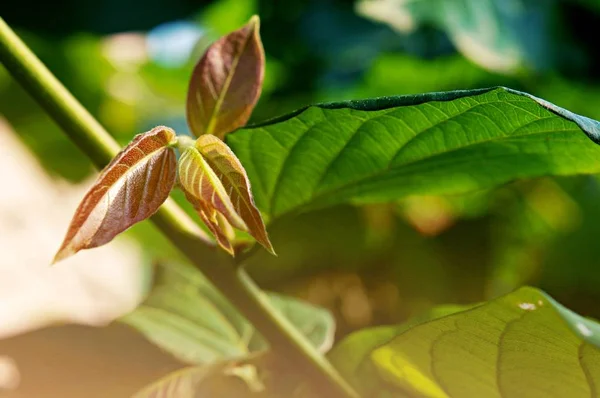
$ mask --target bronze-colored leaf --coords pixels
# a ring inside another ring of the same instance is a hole
[[[184,190],[185,195],[187,199],[194,207],[201,219],[211,232],[215,238],[217,242],[222,248],[233,256],[235,255],[235,251],[232,245],[232,238],[230,235],[230,231],[223,228],[222,222],[228,222],[225,218],[207,203],[196,198]],[[229,229],[231,229],[231,225],[229,223]],[[221,215],[222,220],[219,219]]]
[[[191,131],[197,136],[204,134],[212,134],[222,138],[226,134],[246,124],[261,92],[264,73],[264,52],[259,33],[259,18],[255,15],[244,27],[223,37],[211,45],[195,67],[190,82],[187,99],[187,118]]]
[[[153,215],[167,198],[176,180],[176,158],[174,150],[169,146],[176,138],[174,131],[168,127],[160,126],[145,133],[137,135],[129,145],[118,154],[102,172],[95,183],[85,196],[76,211],[61,247],[55,257],[54,262],[59,261],[81,250],[100,246],[109,242],[117,235],[136,223]]]
[[[218,242],[224,249],[233,254],[233,250],[227,235],[226,231],[222,230],[217,217],[217,213],[221,214],[232,226],[243,231],[247,231],[248,227],[235,209],[228,194],[220,180],[205,159],[195,147],[188,147],[183,153],[179,161],[179,182],[188,199],[194,206],[200,216],[215,236]],[[225,240],[229,243],[224,244]]]
[[[273,247],[270,241],[261,215],[255,204],[251,190],[251,186],[244,167],[236,156],[226,144],[217,137],[210,135],[202,135],[196,142],[196,147],[209,165],[215,173],[225,189],[236,211],[248,227],[248,232],[262,245],[271,253],[275,254]]]

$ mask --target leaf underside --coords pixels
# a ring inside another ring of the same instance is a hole
[[[218,138],[212,135],[204,135],[199,137],[196,143],[196,147],[202,155],[207,163],[212,169],[220,180],[232,203],[236,212],[242,219],[246,225],[250,234],[262,245],[274,255],[274,250],[268,237],[262,217],[254,202],[250,182],[245,171],[243,166],[235,155],[225,143]]]
[[[200,273],[186,266],[175,264],[169,264],[158,269],[159,280],[146,301],[133,312],[123,317],[121,321],[135,328],[151,341],[185,363],[194,364],[206,364],[222,359],[243,357],[249,353],[264,350],[268,347],[267,343],[230,303],[208,283]],[[311,343],[314,347],[325,352],[331,347],[335,326],[332,316],[325,310],[294,299],[274,294],[268,294],[269,299],[274,306],[286,316]]]
[[[221,247],[233,255],[233,248],[226,235],[219,225],[217,217],[217,212],[221,214],[231,226],[247,232],[248,227],[236,210],[227,190],[215,172],[196,147],[190,147],[183,152],[178,164],[178,176],[180,184],[187,198],[194,206],[202,220],[213,233]]]
[[[488,188],[514,180],[549,175],[600,173],[600,148],[591,142],[600,140],[599,122],[573,113],[525,93],[501,87],[488,89],[457,91],[334,103],[311,106],[259,125],[240,129],[227,136],[227,142],[245,167],[253,187],[256,204],[271,217],[346,202],[383,202],[414,194],[455,194]]]
[[[196,148],[192,148],[187,149],[182,155],[179,162],[179,179],[181,184],[189,194],[196,198],[205,202],[220,213],[224,215],[231,224],[235,227],[242,230],[246,230],[247,228],[244,222],[237,213],[232,203],[228,193],[215,172]]]
[[[387,335],[372,337],[385,339],[378,342],[368,342],[368,335],[356,343],[372,347],[365,352],[358,366],[344,368],[352,372],[344,376],[351,378],[361,374],[371,374],[371,379],[355,380],[364,395],[376,397],[386,393],[423,397],[493,397],[503,398],[522,397],[597,397],[600,386],[600,325],[571,312],[540,291],[532,288],[522,288],[517,291],[477,307],[422,323],[398,332],[395,337]],[[348,353],[341,351],[333,355],[334,363],[343,369],[350,355],[361,348],[346,344],[344,348]]]
[[[136,223],[149,217],[157,211],[160,206],[167,198],[176,180],[176,158],[174,150],[168,146],[175,140],[175,132],[167,127],[159,126],[146,133],[137,135],[129,145],[119,153],[103,171],[83,199],[76,211],[61,247],[55,257],[54,262],[70,256],[81,250],[100,246],[109,242],[117,235]]]
[[[206,202],[195,197],[186,191],[184,190],[185,197],[193,206],[202,221],[212,233],[220,247],[233,256],[235,255],[235,249],[233,246],[231,238],[219,223],[219,218],[220,214]],[[223,220],[221,221],[228,223],[227,219],[222,214]]]

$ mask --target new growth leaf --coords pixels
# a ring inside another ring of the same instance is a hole
[[[195,67],[190,82],[187,100],[187,118],[191,131],[197,136],[204,134],[212,134],[222,138],[228,133],[246,124],[254,107],[260,96],[264,74],[264,52],[259,33],[259,18],[255,15],[244,27],[223,37],[211,45]]]
[[[214,235],[220,246],[233,255],[234,251],[232,243],[232,238],[228,232],[228,224],[240,230],[248,232],[273,254],[273,248],[270,242],[261,215],[254,203],[248,178],[242,165],[233,152],[217,137],[210,135],[203,135],[197,141],[194,147],[187,148],[182,155],[179,164],[179,180],[188,200],[192,203],[201,218]],[[219,215],[224,216],[219,220]]]
[[[174,131],[167,127],[159,126],[147,132],[137,135],[131,143],[117,155],[102,172],[95,183],[85,196],[76,211],[63,242],[54,259],[57,262],[74,254],[81,250],[97,247],[108,243],[117,235],[136,223],[153,215],[167,198],[176,180],[176,158],[174,150],[170,145],[176,138]]]

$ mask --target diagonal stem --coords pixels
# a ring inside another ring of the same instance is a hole
[[[216,249],[213,242],[173,200],[169,199],[151,219],[157,228],[220,290],[269,342],[273,350],[283,358],[287,359],[328,397],[357,398],[358,396],[333,368],[307,341],[294,326],[265,300],[260,290],[241,268],[237,267],[232,259]],[[68,136],[92,161],[99,168],[105,167],[120,149],[117,143],[94,118],[51,73],[0,17],[0,60],[13,77],[39,104],[49,114]]]

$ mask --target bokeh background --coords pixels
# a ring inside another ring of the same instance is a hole
[[[213,0],[107,0],[100,2],[59,0],[51,2],[2,2],[0,14],[71,91],[122,144],[158,124],[169,125],[181,133],[187,132],[184,104],[189,76],[196,60],[213,40],[244,24],[253,13],[261,16],[261,34],[267,56],[265,85],[251,122],[262,121],[311,103],[338,100],[502,85],[529,92],[585,116],[600,119],[600,0]],[[336,315],[338,338],[361,327],[401,322],[439,303],[479,303],[525,284],[539,286],[565,305],[583,315],[600,318],[600,180],[597,175],[515,182],[490,191],[450,197],[410,197],[394,203],[361,207],[341,206],[282,220],[269,228],[279,258],[260,253],[249,264],[249,271],[265,289],[288,293],[328,308]],[[0,397],[123,397],[181,364],[121,324],[100,327],[55,325],[64,322],[99,326],[133,309],[143,296],[154,263],[183,260],[148,223],[139,224],[109,247],[80,254],[63,266],[46,268],[78,201],[95,176],[91,164],[1,67],[0,72]]]

